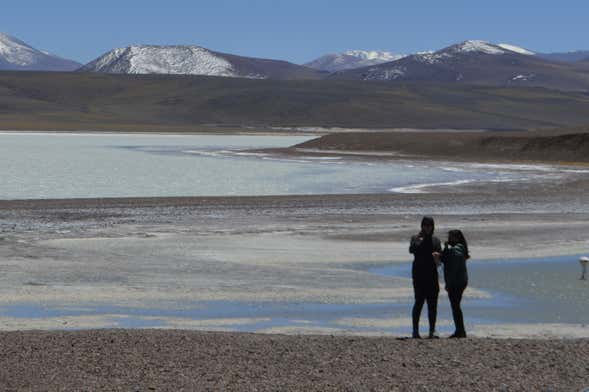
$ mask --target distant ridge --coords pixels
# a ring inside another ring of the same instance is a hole
[[[567,62],[572,63],[589,59],[589,50],[579,50],[579,51],[555,53],[539,53],[538,56],[545,59],[553,61]]]

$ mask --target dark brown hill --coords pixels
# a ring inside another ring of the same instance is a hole
[[[215,130],[209,126],[265,129],[272,126],[291,127],[300,126],[366,128],[447,128],[470,129],[474,128],[503,129],[589,125],[589,95],[583,93],[555,91],[539,88],[504,88],[449,84],[401,83],[325,80],[278,81],[215,77],[152,75],[122,75],[87,73],[0,72],[0,129],[89,130]]]

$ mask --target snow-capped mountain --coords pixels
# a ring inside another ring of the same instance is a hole
[[[93,61],[82,67],[79,71],[127,74],[174,74],[214,76],[259,79],[283,79],[318,78],[319,73],[311,69],[284,61],[253,58],[215,52],[199,46],[168,46],[146,45],[134,45],[123,48],[118,48],[110,51]]]
[[[72,60],[64,59],[49,53],[34,48],[20,40],[7,34],[0,33],[0,70],[17,70],[40,71],[73,71],[82,65]]]
[[[337,54],[329,54],[325,55],[303,65],[318,70],[332,72],[351,69],[394,61],[406,56],[385,51],[350,50],[345,52]]]
[[[329,54],[305,64],[308,67],[324,71],[334,72],[359,68],[386,63],[402,59],[410,56],[383,51],[373,51],[352,50],[338,54]],[[490,54],[499,54],[507,52],[513,52],[525,55],[535,55],[535,53],[527,49],[515,45],[507,44],[499,44],[495,45],[482,41],[466,41],[454,47],[457,52],[480,52]],[[421,55],[424,59],[433,58],[434,51],[427,51],[414,54],[415,55]]]
[[[345,71],[340,71],[331,75],[332,78],[369,80],[437,82],[453,82],[494,85],[514,85],[537,86],[564,89],[589,89],[589,74],[581,67],[574,67],[568,64],[551,62],[535,55],[529,50],[511,44],[495,44],[484,41],[474,40],[464,42],[447,47],[438,51],[415,54],[392,62]]]

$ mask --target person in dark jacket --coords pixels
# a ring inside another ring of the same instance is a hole
[[[412,338],[420,338],[419,329],[419,323],[420,317],[424,303],[427,300],[429,328],[429,338],[437,338],[435,331],[437,312],[437,307],[439,288],[437,267],[433,254],[441,252],[441,243],[439,239],[433,235],[435,227],[433,218],[429,217],[424,217],[421,224],[421,230],[418,234],[413,236],[410,243],[409,252],[414,255],[414,260],[412,266],[412,273],[415,301],[412,312],[413,330]]]
[[[460,230],[451,230],[448,235],[448,240],[445,244],[443,252],[433,256],[438,260],[440,260],[443,265],[446,288],[450,302],[455,326],[455,332],[449,338],[466,338],[466,333],[463,319],[463,315],[460,304],[462,299],[462,295],[468,284],[468,277],[466,265],[466,261],[470,258],[467,242],[463,234]]]

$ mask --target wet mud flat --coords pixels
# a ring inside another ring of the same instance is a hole
[[[521,391],[580,391],[589,386],[589,340],[504,340],[482,339],[450,340],[401,340],[390,338],[267,335],[235,333],[221,333],[167,330],[91,330],[68,332],[0,332],[0,387],[4,390],[146,390],[169,391],[187,390],[330,391],[352,390],[357,391],[455,391],[459,390],[480,391],[500,390]]]

